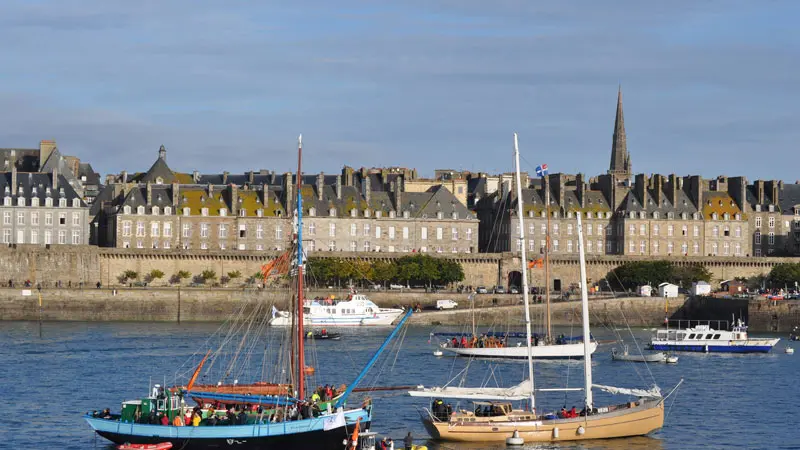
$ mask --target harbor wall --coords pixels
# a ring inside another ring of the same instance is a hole
[[[39,320],[54,321],[107,321],[222,322],[241,309],[245,314],[260,308],[263,315],[269,315],[272,305],[285,310],[287,293],[279,290],[172,288],[41,289],[16,289],[0,288],[0,320]],[[746,318],[753,331],[785,332],[800,324],[800,301],[748,302],[719,299],[672,299],[667,303],[663,298],[649,297],[602,298],[594,297],[590,301],[590,321],[595,326],[657,327],[662,325],[665,317],[702,320],[709,319],[729,320],[731,311]],[[382,307],[421,305],[426,311],[411,316],[410,323],[425,325],[463,325],[471,322],[473,313],[466,294],[410,292],[371,292],[369,297]],[[475,322],[482,325],[524,325],[524,316],[520,305],[521,297],[515,295],[480,295],[475,297]],[[551,303],[551,316],[553,325],[579,326],[581,322],[580,302],[576,301]],[[459,303],[459,309],[445,311],[430,311],[437,299],[453,299]],[[543,323],[545,306],[539,302],[531,306],[532,320],[537,323]],[[335,290],[313,291],[307,293],[310,297],[335,295],[340,298],[346,294]],[[40,292],[42,305],[40,311],[39,302]]]

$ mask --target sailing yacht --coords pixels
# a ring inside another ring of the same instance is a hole
[[[293,256],[283,255],[265,266],[264,273],[279,265],[276,261],[291,261],[293,281],[290,291],[297,318],[291,330],[270,345],[268,328],[266,319],[268,307],[260,303],[245,305],[233,314],[229,324],[218,331],[223,343],[216,352],[208,351],[185,385],[170,387],[156,385],[149,395],[123,402],[120,413],[86,414],[84,418],[97,434],[117,444],[171,444],[172,448],[187,450],[206,450],[226,448],[269,450],[310,448],[328,450],[341,450],[353,431],[360,428],[369,431],[373,409],[371,403],[347,405],[347,399],[413,312],[409,309],[353,382],[332,399],[320,403],[310,402],[305,380],[312,372],[305,364],[303,316],[303,275],[305,259],[302,244],[302,209],[301,182],[302,137],[298,141],[298,161],[295,227],[292,246]],[[248,384],[222,384],[231,373],[244,374],[246,370],[235,363],[249,360],[273,350],[278,354],[277,363],[264,356],[260,373],[273,371],[284,384],[260,382]],[[195,383],[204,368],[207,376],[215,364],[221,368],[221,380],[215,385],[203,385]],[[290,342],[288,356],[282,350],[285,337]],[[185,425],[186,416],[198,421],[194,426]],[[234,347],[236,352],[227,353],[225,345]],[[239,413],[234,414],[232,404]],[[326,370],[336,371],[335,366]]]
[[[649,390],[621,388],[592,384],[591,347],[588,341],[583,341],[584,361],[584,388],[538,389],[534,388],[533,349],[531,342],[531,327],[525,254],[524,244],[521,248],[523,295],[525,311],[528,380],[509,389],[465,388],[450,388],[446,387],[422,388],[409,392],[410,396],[434,398],[434,405],[431,409],[423,408],[420,415],[426,429],[433,438],[449,441],[483,441],[502,442],[517,434],[527,442],[553,442],[637,436],[646,434],[662,428],[664,420],[664,398],[656,385]],[[581,414],[560,416],[555,414],[543,414],[538,410],[535,401],[537,391],[583,390],[585,395],[585,406]],[[590,336],[586,269],[581,218],[578,214],[577,225],[579,247],[581,282],[582,323],[584,336]],[[636,401],[607,406],[594,405],[592,388],[637,397]],[[474,401],[475,409],[442,413],[440,398],[456,398]],[[514,138],[514,154],[516,166],[517,196],[521,199],[521,190],[517,134]],[[521,201],[517,205],[521,231],[520,239],[524,240],[523,211]],[[528,399],[527,409],[513,409],[512,400]]]

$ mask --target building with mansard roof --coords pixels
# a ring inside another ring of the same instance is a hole
[[[297,177],[290,173],[279,174],[263,170],[241,174],[192,174],[173,171],[167,164],[166,150],[162,145],[156,160],[147,172],[110,176],[94,207],[99,245],[123,248],[273,250],[283,250],[290,238]],[[477,251],[478,221],[473,213],[441,183],[416,192],[408,192],[405,188],[406,177],[414,178],[417,172],[406,169],[353,169],[345,166],[341,174],[302,175],[300,191],[304,217],[303,238],[308,251],[432,252],[445,253],[469,253]]]

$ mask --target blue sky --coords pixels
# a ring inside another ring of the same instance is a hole
[[[635,172],[746,176],[750,178],[800,180],[797,170],[800,112],[800,35],[794,22],[800,17],[800,1],[708,1],[565,1],[405,0],[401,2],[328,1],[81,1],[5,0],[0,5],[0,147],[35,147],[40,139],[55,138],[62,152],[82,157],[102,173],[146,170],[164,143],[172,169],[241,172],[252,169],[293,170],[296,134],[304,133],[306,171],[336,172],[344,163],[355,167],[389,165],[415,167],[424,175],[439,167],[497,172],[510,170],[512,133],[519,132],[522,157],[532,165],[546,161],[553,172],[605,173],[609,162],[617,88],[622,83],[629,150]]]

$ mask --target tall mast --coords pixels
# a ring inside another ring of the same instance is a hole
[[[550,274],[549,261],[550,239],[550,194],[549,183],[542,183],[545,189],[546,217],[546,225],[544,257],[545,287],[545,297],[546,309],[545,313],[546,335],[545,341],[549,344],[552,343],[551,309],[550,302]]]
[[[517,213],[520,231],[519,235],[521,252],[522,286],[525,313],[527,356],[529,377],[531,382],[530,403],[530,410],[535,413],[534,376],[533,361],[531,343],[532,339],[531,332],[531,322],[529,304],[529,293],[527,273],[527,259],[525,241],[523,214],[523,201],[521,185],[520,164],[518,145],[518,136],[514,132],[514,149],[516,180],[517,204]]]
[[[303,294],[303,271],[304,267],[302,237],[302,197],[301,193],[302,181],[302,174],[301,170],[302,158],[302,134],[298,138],[298,161],[296,195],[296,228],[295,232],[297,251],[297,316],[298,320],[297,329],[297,398],[301,399],[305,399],[304,373],[305,369],[304,354],[304,330],[303,309],[304,303]]]
[[[591,410],[593,405],[592,382],[591,353],[591,339],[589,321],[589,315],[587,285],[586,267],[581,214],[577,213],[577,228],[579,250],[581,285],[582,322],[583,332],[584,354],[584,368],[585,388],[587,415]]]

